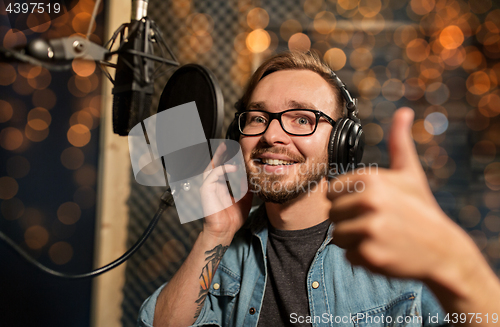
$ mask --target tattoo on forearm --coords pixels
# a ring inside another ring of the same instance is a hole
[[[214,275],[220,261],[225,252],[229,246],[223,246],[219,244],[211,250],[204,252],[207,256],[205,260],[207,263],[202,269],[200,277],[200,291],[198,297],[198,299],[194,302],[198,304],[196,312],[194,318],[198,318],[205,301],[210,286]]]

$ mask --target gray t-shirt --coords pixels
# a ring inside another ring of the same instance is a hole
[[[331,221],[327,220],[317,225],[303,230],[288,231],[275,229],[269,223],[269,234],[267,246],[267,262],[268,274],[263,302],[259,319],[258,326],[311,326],[311,324],[290,323],[290,314],[295,313],[299,316],[310,316],[306,282],[307,273],[317,251],[325,239]]]

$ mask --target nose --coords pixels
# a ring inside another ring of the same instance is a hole
[[[269,124],[268,128],[267,129],[263,135],[262,133],[261,140],[270,145],[277,144],[288,144],[290,141],[290,136],[284,131],[279,122],[278,119],[273,119]]]

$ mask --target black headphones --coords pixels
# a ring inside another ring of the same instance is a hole
[[[353,99],[345,85],[335,73],[331,71],[331,77],[336,83],[340,92],[344,99],[346,104],[347,116],[336,121],[333,127],[328,144],[329,175],[335,175],[344,173],[349,170],[356,168],[361,161],[363,154],[365,142],[360,120],[357,116],[358,112],[357,105],[357,99]],[[236,116],[228,127],[226,138],[232,140],[239,141],[240,133]],[[241,100],[234,105],[239,112],[245,109],[241,107]]]

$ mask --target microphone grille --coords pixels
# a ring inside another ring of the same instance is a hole
[[[131,128],[132,128],[140,122],[150,116],[150,109],[152,102],[152,96],[153,95],[138,91],[131,91],[127,92],[122,92],[114,94],[113,103],[113,129],[114,133],[124,136],[128,135]]]

